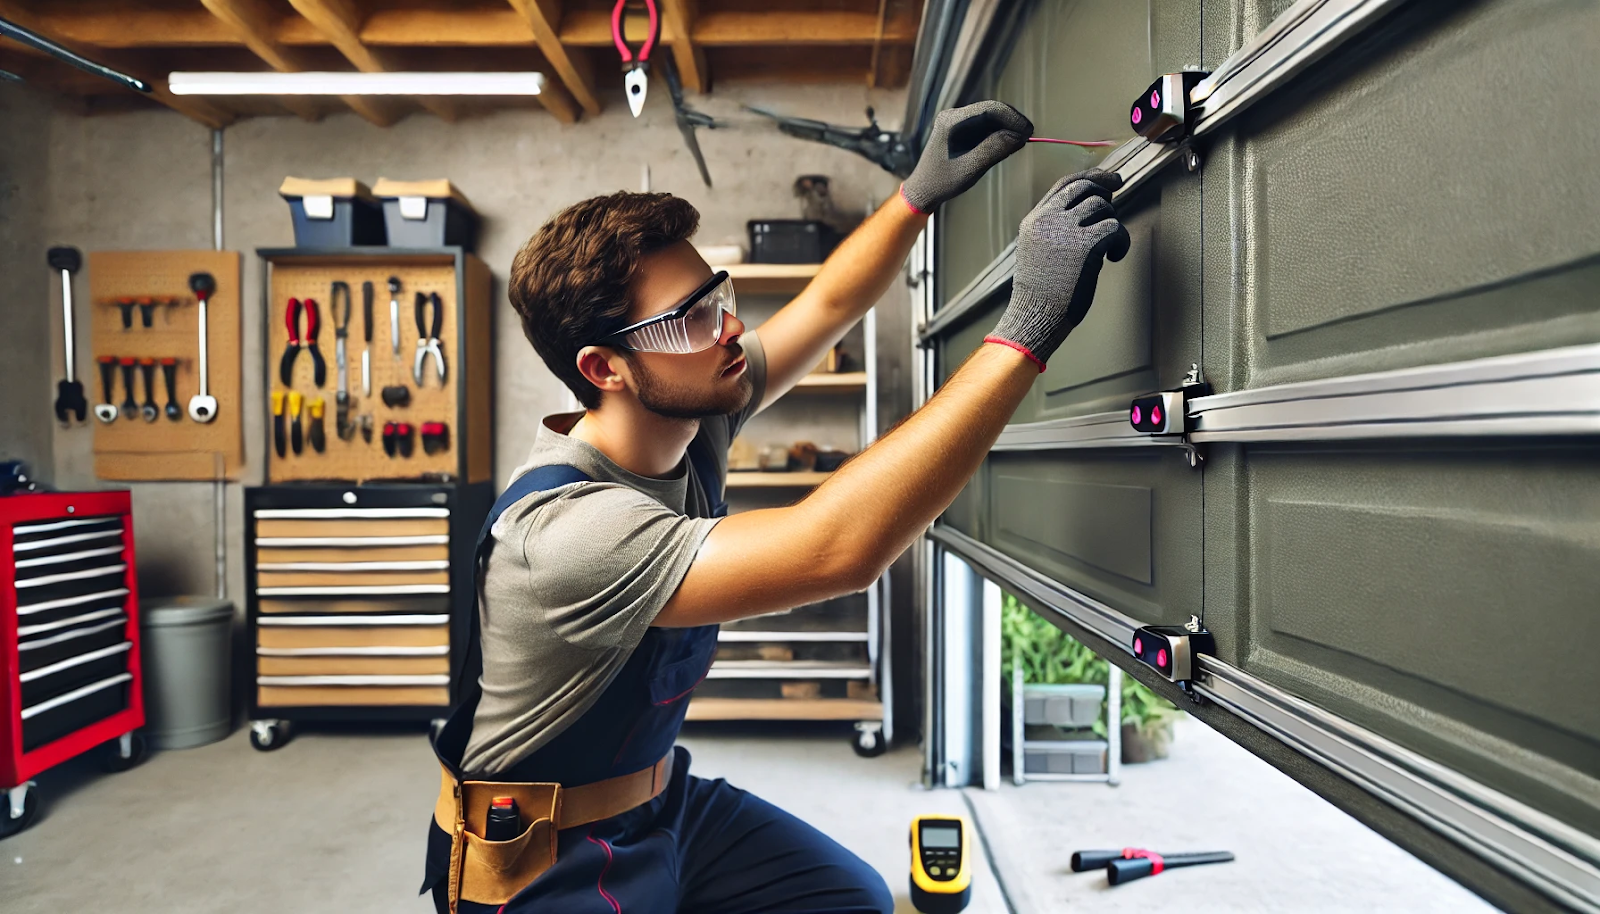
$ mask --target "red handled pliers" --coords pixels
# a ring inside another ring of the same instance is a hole
[[[648,86],[647,73],[650,55],[659,36],[659,18],[656,0],[643,0],[649,19],[649,32],[637,55],[633,54],[624,39],[623,21],[625,8],[629,0],[617,0],[612,13],[612,34],[614,43],[620,53],[625,75],[625,88],[630,109],[634,117],[639,117],[645,102]]]
[[[314,299],[301,300],[291,297],[286,310],[286,325],[288,333],[288,342],[280,363],[280,378],[286,387],[292,387],[294,362],[301,348],[308,348],[311,354],[314,385],[319,388],[324,386],[326,378],[326,362],[317,345],[320,320],[318,305]],[[306,316],[306,331],[303,338],[299,332],[300,316],[303,309]]]

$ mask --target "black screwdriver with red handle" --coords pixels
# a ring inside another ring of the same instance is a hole
[[[1116,885],[1159,874],[1171,868],[1229,862],[1236,858],[1228,851],[1163,854],[1139,848],[1125,848],[1120,850],[1087,850],[1074,852],[1071,859],[1071,868],[1074,873],[1104,868],[1110,885]]]

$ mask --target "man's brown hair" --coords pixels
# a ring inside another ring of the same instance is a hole
[[[531,237],[514,259],[509,278],[509,299],[522,321],[524,332],[551,372],[567,385],[586,409],[598,408],[601,392],[581,375],[576,364],[577,351],[624,325],[629,310],[628,289],[644,256],[692,236],[698,227],[699,214],[688,201],[666,194],[619,192],[586,200],[558,212]]]

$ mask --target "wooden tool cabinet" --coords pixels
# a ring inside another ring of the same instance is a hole
[[[263,250],[266,391],[324,398],[324,451],[315,451],[304,426],[302,451],[276,454],[271,403],[267,410],[267,486],[246,490],[247,618],[255,656],[249,704],[252,745],[265,751],[284,745],[296,720],[430,720],[444,717],[452,700],[450,686],[476,600],[470,573],[472,548],[495,494],[491,483],[492,353],[489,270],[482,261],[458,247],[415,249],[360,248]],[[317,384],[309,351],[302,349],[294,359],[288,385],[281,375],[290,299],[317,301],[320,323],[315,340],[327,366],[324,382]],[[331,292],[336,281],[350,287],[351,313],[347,327],[347,386],[352,420],[371,416],[373,436],[337,434],[337,317]],[[412,376],[419,335],[414,307],[416,292],[439,296],[446,375],[441,383],[429,359],[421,385]],[[387,422],[408,422],[414,430],[410,457],[385,453],[381,430]],[[419,433],[423,422],[444,422],[450,431],[447,449],[425,454]],[[411,401],[402,407],[385,405],[380,391],[390,385],[405,385]],[[398,321],[391,319],[389,276],[400,280]],[[364,311],[363,283],[373,284],[370,343]],[[370,352],[371,395],[362,390],[362,351]],[[398,356],[391,340],[398,329]]]
[[[143,743],[133,732],[144,724],[136,584],[129,492],[108,492],[29,494],[0,498],[0,792],[0,838],[22,830],[36,817],[38,805],[31,776],[110,741],[107,766],[115,770],[133,766],[143,757]]]
[[[282,746],[296,720],[431,720],[443,717],[452,701],[450,678],[460,662],[475,595],[469,570],[476,537],[495,495],[491,484],[432,485],[428,484],[356,485],[297,484],[246,489],[247,616],[254,643],[254,682],[249,701],[252,745],[264,751]]]

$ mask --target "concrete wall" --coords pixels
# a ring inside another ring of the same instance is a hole
[[[47,130],[52,115],[49,107],[32,92],[12,84],[0,85],[0,121],[7,137],[0,144],[0,274],[6,278],[6,294],[0,297],[0,326],[5,326],[8,339],[0,365],[0,459],[26,461],[36,478],[47,482],[54,476],[52,423],[56,376],[52,371],[51,353],[60,346],[59,330],[52,334],[51,308],[59,308],[58,280],[54,279],[46,266],[46,251],[53,240],[39,230],[46,214]]]
[[[715,95],[692,103],[734,125],[699,135],[715,188],[704,188],[672,118],[665,93],[653,97],[644,117],[633,120],[619,92],[599,117],[564,127],[541,110],[507,111],[447,124],[423,114],[382,130],[350,114],[336,115],[317,123],[275,117],[243,121],[225,130],[224,245],[244,253],[245,304],[243,334],[247,466],[243,485],[260,484],[268,431],[257,248],[293,245],[288,209],[276,192],[284,176],[417,179],[446,176],[454,180],[485,218],[477,251],[494,271],[496,310],[495,476],[499,480],[523,460],[541,416],[567,408],[567,393],[537,359],[505,297],[505,273],[516,250],[547,217],[565,205],[606,191],[641,188],[643,167],[650,165],[652,189],[681,194],[702,212],[701,245],[743,241],[748,218],[799,216],[791,185],[795,175],[830,174],[835,198],[844,208],[862,209],[895,193],[897,179],[853,154],[787,137],[740,109],[740,103],[759,103],[797,115],[850,124],[862,123],[867,104],[889,113],[904,109],[904,93],[835,85],[793,86],[750,84],[719,86]],[[42,184],[43,237],[91,250],[211,248],[212,242],[211,131],[167,111],[86,117],[47,110],[28,100],[37,128],[30,187]],[[133,484],[141,592],[148,594],[211,593],[216,589],[214,546],[216,487],[203,483]],[[881,397],[885,427],[909,408],[908,295],[901,282],[885,297],[880,349],[886,379],[903,379]],[[77,428],[54,433],[54,472],[60,487],[94,487],[91,430]],[[232,483],[225,491],[226,593],[242,604],[242,485]],[[22,220],[7,211],[4,238],[32,244],[15,276],[42,284],[47,279],[37,217]],[[795,425],[787,440],[809,438],[853,446],[853,422],[845,416],[846,435],[823,438],[815,430],[829,408],[823,403],[814,410],[789,405],[772,419]],[[13,372],[38,392],[28,420],[36,426],[48,405],[44,378],[51,364],[36,352],[31,363]],[[22,155],[18,131],[9,130],[7,162]],[[42,320],[26,332],[42,348],[48,330]],[[783,440],[786,431],[767,421],[764,435]],[[78,311],[88,308],[88,282],[83,283]],[[51,441],[41,435],[47,462]],[[48,173],[36,162],[48,154]]]

